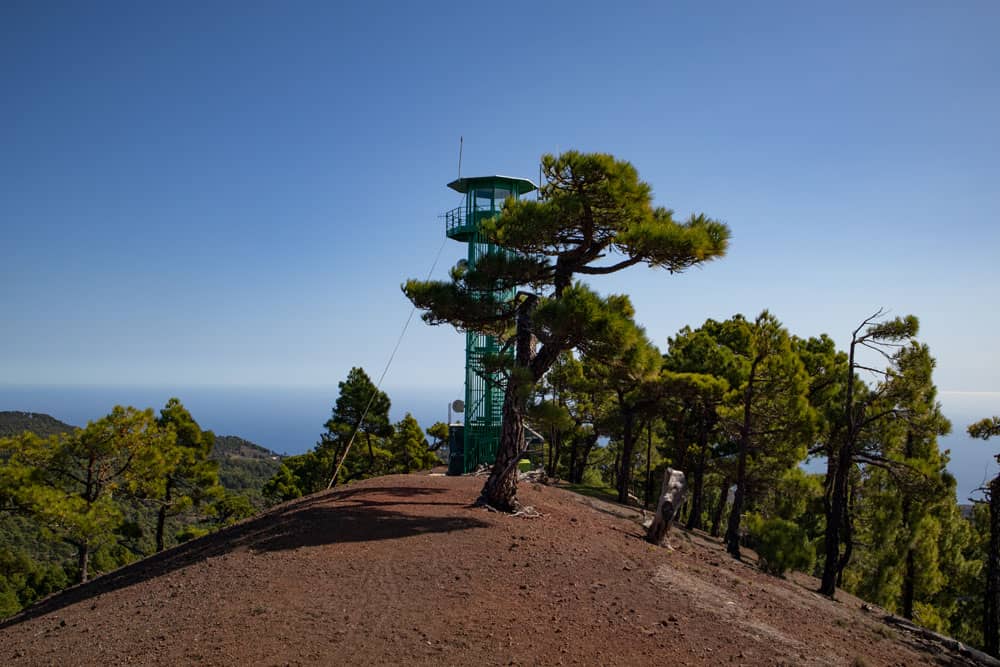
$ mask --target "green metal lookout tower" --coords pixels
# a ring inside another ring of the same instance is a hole
[[[500,348],[495,337],[469,331],[466,336],[465,400],[464,425],[462,437],[451,438],[451,457],[449,463],[449,474],[461,474],[473,471],[481,464],[492,464],[496,457],[501,431],[501,414],[505,387],[499,374],[486,372],[483,363],[484,356],[497,354]],[[473,268],[482,256],[501,251],[500,247],[487,241],[481,233],[481,223],[499,214],[507,197],[519,198],[535,190],[537,186],[527,179],[495,175],[491,176],[460,178],[448,184],[450,188],[465,195],[465,204],[445,213],[446,234],[449,238],[468,244],[467,260],[469,268]],[[513,291],[499,296],[514,297]]]

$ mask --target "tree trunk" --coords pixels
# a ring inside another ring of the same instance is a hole
[[[567,474],[568,480],[572,483],[576,483],[575,476],[579,447],[579,438],[574,434],[571,439],[568,458],[568,470]]]
[[[648,508],[650,504],[650,498],[652,494],[651,461],[652,431],[652,419],[650,419],[647,425],[647,441],[646,464],[646,478],[644,500],[645,507]]]
[[[723,479],[719,496],[719,500],[714,512],[712,528],[710,534],[714,537],[719,537],[722,522],[728,498],[728,493],[731,483],[729,479]]]
[[[741,558],[739,540],[739,534],[746,481],[746,470],[747,448],[741,444],[733,506],[730,511],[725,538],[727,551],[737,559]]]
[[[334,455],[331,461],[331,466],[329,475],[330,481],[327,488],[335,487],[338,482],[341,458],[344,456],[343,447],[339,439],[338,438],[334,451]]]
[[[1000,475],[990,481],[990,539],[987,560],[983,626],[984,646],[986,652],[995,657],[1000,657]]]
[[[916,575],[914,542],[916,537],[913,532],[914,526],[912,500],[909,494],[904,494],[902,506],[903,525],[908,535],[908,545],[905,563],[901,604],[903,617],[909,620],[913,620],[913,613],[915,593],[915,581]],[[906,444],[904,454],[908,460],[914,456],[913,437],[913,431],[907,431]]]
[[[618,482],[618,503],[627,504],[631,481],[634,449],[634,435],[633,431],[634,417],[633,412],[622,406],[623,414],[623,443]]]
[[[516,342],[514,367],[508,380],[502,408],[502,423],[501,436],[496,459],[477,502],[505,512],[515,512],[521,507],[516,497],[518,462],[526,448],[524,422],[531,385],[540,378],[556,359],[558,354],[548,354],[537,368],[532,368],[532,351],[531,316],[538,298],[529,294],[518,308],[516,322]]]
[[[577,467],[571,479],[572,483],[583,484],[583,477],[589,461],[589,457],[599,437],[596,433],[586,436],[584,444],[580,452],[577,463]]]
[[[733,507],[730,513],[725,540],[728,552],[735,558],[740,559],[739,534],[741,517],[746,489],[746,475],[747,459],[750,445],[752,422],[752,404],[754,396],[754,386],[756,369],[764,356],[757,355],[751,365],[744,397],[744,408],[743,423],[740,431],[739,458]]]
[[[911,546],[907,552],[905,563],[905,568],[902,595],[902,616],[909,620],[913,620],[913,612],[915,592],[915,578],[916,574],[915,565],[915,555],[914,550]]]
[[[89,545],[85,544],[78,545],[78,583],[85,583],[89,577],[89,573],[88,569],[90,552]]]
[[[551,478],[558,478],[558,468],[562,447],[562,434],[554,430],[551,434],[550,438],[551,442],[550,451],[551,455],[549,468],[546,472],[547,476]]]
[[[164,549],[164,542],[165,524],[167,516],[167,511],[172,499],[173,479],[167,480],[164,502],[160,507],[157,514],[156,535],[156,551],[159,552]]]
[[[850,446],[846,442],[841,448],[836,459],[830,461],[827,467],[832,467],[834,475],[830,493],[829,508],[827,514],[827,523],[825,533],[825,560],[820,592],[831,597],[835,595],[837,578],[839,573],[840,547],[842,535],[843,518],[846,510],[847,476],[849,464],[840,462],[850,460],[851,456]]]
[[[509,384],[503,403],[501,440],[496,459],[489,476],[483,488],[478,502],[504,512],[516,512],[520,505],[516,499],[517,465],[525,448],[524,427],[524,401],[516,396],[522,392],[512,390]]]
[[[699,438],[700,452],[693,473],[693,485],[691,497],[691,507],[687,527],[689,530],[702,529],[701,515],[703,511],[703,498],[704,476],[707,454],[707,429],[701,428],[699,434]]]
[[[549,477],[554,477],[554,452],[555,444],[552,437],[552,433],[550,431],[549,438],[549,443],[546,460],[545,469],[546,475]]]
[[[856,484],[852,483],[848,475],[848,492],[846,493],[847,501],[844,506],[844,513],[842,529],[843,535],[844,550],[837,564],[837,576],[836,585],[841,588],[843,584],[843,572],[849,564],[852,558],[854,542],[853,539],[853,515],[852,513],[855,501],[856,488]]]
[[[853,398],[854,390],[854,365],[857,330],[855,330],[849,350],[849,358],[845,405],[845,426],[844,441],[835,457],[829,457],[827,475],[829,499],[826,504],[825,559],[821,585],[819,592],[834,598],[839,573],[841,530],[842,521],[846,511],[848,474],[853,462],[853,443],[856,436]]]

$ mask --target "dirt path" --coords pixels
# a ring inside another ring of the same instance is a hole
[[[933,656],[907,635],[887,628],[876,615],[860,612],[860,601],[844,594],[836,604],[812,592],[816,582],[804,577],[781,581],[727,557],[716,542],[700,534],[673,533],[674,552],[648,545],[637,522],[594,509],[595,502],[560,489],[523,484],[521,499],[543,513],[541,518],[515,518],[472,507],[481,479],[417,475],[378,478],[289,503],[228,530],[182,546],[51,598],[0,628],[0,664],[15,665],[270,665],[331,664],[878,665],[964,664],[946,655]]]

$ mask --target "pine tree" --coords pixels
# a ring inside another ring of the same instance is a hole
[[[566,466],[568,479],[571,483],[580,484],[584,482],[584,475],[590,463],[591,456],[600,437],[610,435],[613,409],[611,392],[607,391],[601,383],[594,379],[595,372],[586,370],[588,365],[600,363],[595,360],[576,359],[570,351],[563,353],[557,366],[552,368],[561,374],[561,401],[565,406],[574,425],[569,438]]]
[[[765,478],[775,479],[788,469],[804,459],[815,422],[814,412],[807,399],[808,378],[801,360],[792,348],[789,334],[775,317],[764,310],[752,324],[738,317],[732,321],[741,330],[735,340],[743,342],[745,346],[733,350],[741,360],[741,382],[730,392],[729,405],[723,409],[722,418],[735,432],[739,446],[735,481],[736,487],[725,538],[727,549],[736,559],[740,557],[740,525],[751,481],[759,483]]]
[[[514,334],[506,339],[514,351],[503,403],[503,427],[496,462],[482,490],[481,501],[501,510],[516,510],[516,467],[524,448],[524,420],[532,390],[563,351],[575,348],[584,350],[601,339],[607,327],[609,302],[573,280],[579,275],[605,275],[638,264],[664,268],[674,273],[724,255],[730,231],[726,226],[699,214],[682,223],[674,221],[672,211],[652,206],[651,187],[640,180],[633,165],[604,154],[587,154],[571,151],[558,156],[543,155],[542,168],[547,182],[541,188],[539,201],[508,201],[502,214],[484,224],[484,234],[508,251],[483,258],[474,269],[456,267],[449,282],[408,281],[402,289],[415,305],[425,310],[424,319],[430,324],[449,323],[463,330],[476,330],[503,335],[510,329]],[[483,297],[482,288],[525,288],[512,302]],[[607,263],[595,264],[609,255],[614,258]]]
[[[324,449],[332,446],[334,466],[338,463],[349,445],[364,443],[368,457],[366,467],[362,470],[357,457],[347,468],[347,477],[361,474],[371,476],[386,473],[385,467],[388,457],[385,449],[380,447],[383,439],[389,437],[393,431],[389,416],[391,401],[386,393],[378,389],[364,370],[359,367],[353,367],[345,380],[337,384],[340,391],[330,418],[325,424],[327,431],[322,437],[321,445]]]
[[[428,443],[418,422],[410,413],[406,413],[403,419],[395,425],[394,432],[389,441],[388,449],[391,453],[392,472],[403,473],[431,468],[438,463],[437,458],[430,449]]]
[[[183,514],[192,508],[222,497],[223,491],[218,478],[218,464],[210,459],[215,439],[213,431],[203,431],[178,398],[171,398],[161,411],[157,423],[161,429],[172,429],[176,437],[173,448],[164,454],[170,462],[162,488],[162,494],[146,498],[157,507],[157,516],[155,538],[156,551],[163,551],[165,544],[165,527],[168,518]]]
[[[18,471],[19,483],[9,490],[15,502],[77,550],[77,581],[82,582],[89,578],[91,557],[98,548],[113,541],[124,517],[118,497],[145,497],[163,494],[167,472],[174,463],[164,455],[173,450],[176,434],[158,427],[152,409],[141,411],[131,407],[116,406],[110,414],[72,433],[53,436],[45,440],[27,432],[8,442],[11,468]]]
[[[989,546],[987,555],[986,584],[984,597],[983,632],[985,650],[991,655],[1000,658],[1000,474],[989,482],[988,490],[989,510]],[[987,440],[995,436],[1000,436],[1000,415],[978,421],[968,427],[968,432],[971,437]],[[1000,454],[996,458],[1000,463]]]
[[[905,392],[920,390],[901,376],[901,348],[918,333],[918,319],[912,315],[883,321],[884,311],[879,310],[860,324],[853,332],[849,348],[843,416],[836,428],[838,443],[828,457],[825,547],[825,558],[820,592],[832,597],[835,593],[839,577],[850,561],[853,550],[853,521],[849,499],[850,480],[857,465],[864,462],[881,463],[886,459],[876,448],[864,446],[878,441],[862,438],[866,433],[876,428],[881,421],[897,415],[904,409],[898,402],[906,400]],[[885,371],[862,365],[858,358],[859,348],[867,348],[878,352],[889,361],[890,367]],[[857,378],[858,369],[879,374],[883,379],[871,390]]]
[[[634,311],[629,301],[623,297],[618,305],[618,321],[614,328],[615,334],[606,340],[605,344],[584,354],[585,369],[590,379],[613,396],[620,436],[621,452],[616,480],[619,503],[628,502],[636,456],[636,441],[644,425],[643,420],[652,418],[662,397],[662,386],[658,381],[662,357],[659,351],[649,340],[643,328],[636,325],[633,319]]]
[[[278,472],[262,487],[262,493],[271,502],[279,502],[314,493],[340,481],[387,474],[392,466],[392,453],[385,447],[393,431],[389,416],[391,403],[387,394],[379,390],[361,367],[353,367],[346,378],[338,384],[339,394],[319,441],[313,449],[301,455],[284,458]]]
[[[664,356],[663,381],[671,385],[666,393],[674,398],[666,406],[671,419],[687,420],[686,424],[677,426],[677,430],[687,430],[693,432],[696,444],[689,477],[691,506],[688,522],[688,529],[702,528],[706,475],[710,475],[724,487],[719,491],[723,502],[718,503],[716,509],[720,520],[735,470],[720,475],[713,471],[720,465],[725,465],[725,457],[736,455],[736,450],[726,432],[722,432],[719,411],[734,382],[737,386],[742,382],[740,358],[734,350],[744,347],[743,337],[736,335],[734,328],[740,326],[735,319],[724,324],[710,320],[697,330],[686,326],[668,340],[668,351]],[[679,462],[674,461],[675,467],[685,468]]]
[[[660,380],[662,390],[666,398],[663,402],[663,415],[666,420],[674,423],[674,454],[671,463],[674,468],[683,470],[690,481],[690,508],[687,523],[688,530],[702,529],[705,477],[711,459],[719,455],[719,450],[714,448],[719,420],[719,409],[730,387],[726,379],[703,373],[677,372],[663,369]],[[669,364],[674,360],[669,354],[665,356],[665,363]]]

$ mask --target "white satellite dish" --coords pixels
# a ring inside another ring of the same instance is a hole
[[[453,412],[460,413],[464,412],[465,406],[464,401],[460,399],[456,399],[451,405]]]

